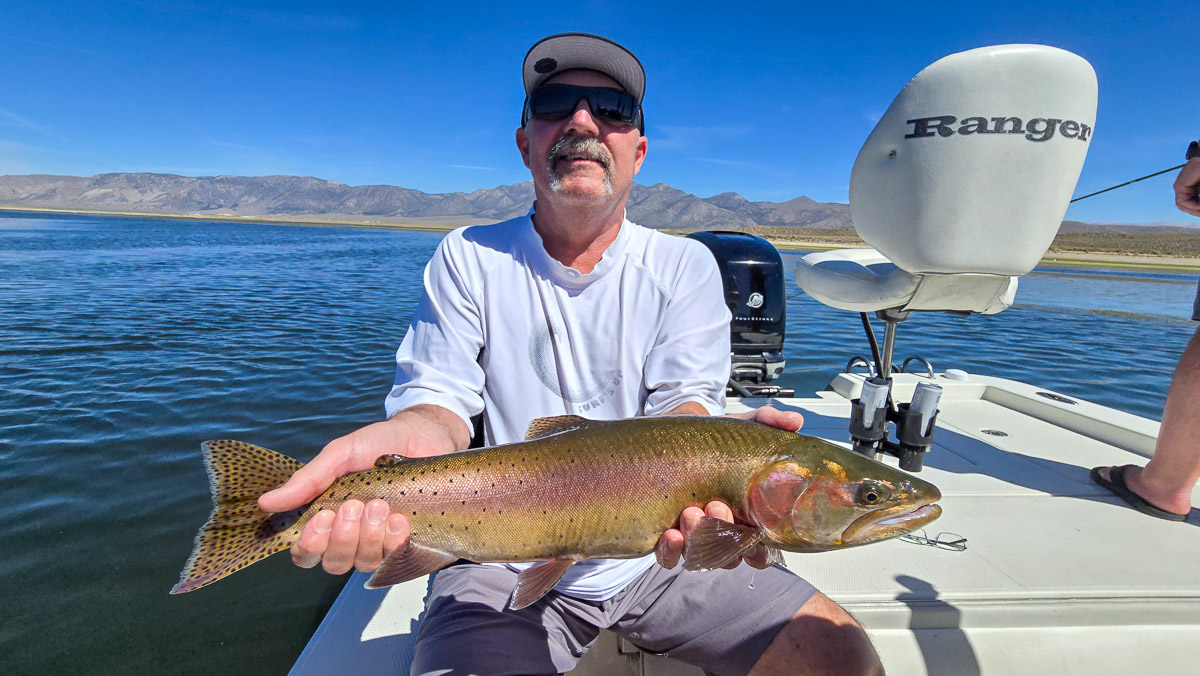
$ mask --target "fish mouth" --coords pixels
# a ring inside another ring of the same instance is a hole
[[[844,530],[842,541],[848,544],[863,544],[904,534],[920,528],[937,519],[943,511],[938,504],[924,503],[914,506],[900,506],[864,514],[853,522]]]

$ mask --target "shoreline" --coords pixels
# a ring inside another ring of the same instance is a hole
[[[154,220],[168,220],[206,222],[245,223],[258,223],[271,225],[324,226],[395,230],[437,231],[448,232],[461,226],[457,224],[435,223],[421,223],[406,221],[363,220],[357,221],[338,219],[259,217],[224,215],[181,214],[126,211],[97,211],[36,207],[21,207],[0,205],[0,213],[24,213],[78,216],[105,216]]]
[[[448,232],[481,219],[449,218],[440,223],[422,216],[420,223],[409,220],[362,220],[303,218],[258,217],[223,215],[177,214],[125,211],[101,211],[0,205],[0,213],[20,213],[86,216],[105,216],[129,218],[204,222],[247,223],[317,227],[342,227],[387,230],[402,230],[432,232]],[[1161,271],[1175,271],[1192,272],[1200,271],[1200,258],[1192,258],[1124,253],[1061,251],[1051,250],[1041,260],[1039,265],[1061,265],[1083,267],[1107,267]],[[778,250],[806,250],[821,251],[845,248],[865,248],[861,244],[832,242],[825,240],[767,238]],[[459,223],[445,223],[454,220],[464,221]]]

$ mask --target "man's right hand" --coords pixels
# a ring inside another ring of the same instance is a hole
[[[449,410],[431,406],[419,406],[400,413],[386,421],[372,424],[331,442],[310,462],[300,469],[282,486],[261,496],[258,501],[259,507],[266,512],[279,512],[303,507],[323,493],[341,475],[373,468],[375,460],[381,455],[398,454],[408,457],[425,457],[463,450],[470,441],[465,423]],[[410,531],[407,520],[400,514],[391,514],[388,502],[376,498],[365,505],[357,500],[345,501],[337,511],[323,510],[309,520],[291,551],[294,564],[308,569],[320,563],[327,572],[341,574],[353,568],[366,572],[374,571],[388,552],[407,543]]]

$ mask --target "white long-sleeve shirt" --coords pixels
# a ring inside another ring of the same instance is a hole
[[[713,414],[723,414],[725,388],[730,368],[730,318],[717,265],[710,252],[698,242],[659,233],[624,220],[620,232],[591,273],[583,274],[551,258],[528,215],[502,223],[458,229],[446,236],[424,271],[424,293],[398,352],[396,382],[386,401],[387,416],[419,404],[437,405],[455,412],[471,428],[471,418],[483,412],[484,443],[491,445],[522,440],[532,419],[573,413],[591,419],[615,419],[665,413],[686,402],[696,402]],[[554,589],[587,600],[606,600],[655,563],[652,555],[638,559],[583,561],[571,568]]]

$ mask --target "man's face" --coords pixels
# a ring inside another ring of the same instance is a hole
[[[647,143],[634,126],[597,119],[591,113],[586,98],[580,98],[572,115],[562,119],[552,120],[529,119],[524,128],[517,130],[516,140],[526,166],[530,168],[538,194],[551,198],[557,197],[574,201],[604,200],[626,196],[646,154]],[[622,89],[614,80],[598,72],[578,70],[558,74],[545,82]]]

